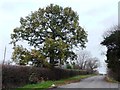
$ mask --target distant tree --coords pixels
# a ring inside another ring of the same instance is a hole
[[[82,51],[78,53],[78,58],[76,60],[76,64],[80,66],[78,67],[81,69],[87,69],[85,68],[87,64],[88,59],[92,56],[91,55],[90,52],[86,51]]]
[[[98,68],[98,67],[100,63],[99,64],[99,59],[95,57],[94,58],[92,57],[90,52],[83,50],[84,51],[80,51],[77,56],[78,58],[75,60],[74,61],[73,66],[78,69],[78,68],[82,70],[88,70],[92,72],[93,71],[97,68]]]
[[[24,18],[21,18],[20,21],[20,27],[15,28],[13,32],[13,34],[11,34],[12,44],[16,45],[16,42],[23,40],[27,41],[30,46],[34,46],[37,49],[45,56],[50,58],[50,62],[54,67],[55,61],[56,59],[61,61],[61,62],[65,60],[70,57],[73,57],[74,53],[72,50],[73,47],[79,47],[84,48],[87,41],[87,35],[85,31],[79,24],[79,18],[76,12],[75,12],[69,7],[64,8],[57,5],[50,4],[52,5],[45,7],[47,8],[39,8],[38,11],[33,12]],[[40,46],[43,45],[43,47]]]
[[[74,62],[72,62],[72,65],[73,69],[80,69],[80,66]]]
[[[93,58],[89,58],[86,63],[86,67],[84,67],[88,70],[92,71],[92,72],[99,67],[100,63],[99,64],[99,59],[95,57]]]
[[[120,78],[119,75],[120,77],[120,72],[118,72],[120,69],[120,60],[119,62],[120,58],[120,27],[116,26],[117,27],[113,28],[109,31],[106,32],[110,32],[108,34],[104,35],[104,39],[101,43],[101,44],[106,46],[107,48],[107,55],[106,53],[107,60],[106,61],[108,68],[112,70],[112,72],[116,73],[117,77],[117,81],[119,79],[120,82]]]

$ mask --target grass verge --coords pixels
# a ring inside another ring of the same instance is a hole
[[[105,79],[107,82],[114,83],[118,83],[118,81],[114,80],[114,79],[107,76],[106,75]]]
[[[67,79],[63,79],[55,81],[47,81],[35,84],[30,84],[23,86],[25,87],[14,89],[17,90],[41,90],[49,88],[52,88],[53,83],[56,87],[58,86],[67,84],[80,81],[82,79],[90,77],[95,75],[96,74],[92,74],[90,75],[80,75],[68,78]]]

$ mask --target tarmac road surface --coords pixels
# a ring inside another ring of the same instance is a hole
[[[79,82],[75,83],[71,83],[66,85],[60,86],[57,88],[59,90],[61,88],[108,88],[106,89],[112,88],[110,90],[114,88],[115,90],[120,90],[120,89],[118,89],[118,83],[111,83],[107,82],[104,80],[104,76],[100,75],[96,76],[95,76],[84,79]],[[117,89],[115,89],[115,88],[116,88]],[[53,89],[52,88],[52,90],[53,90]],[[55,89],[55,90],[56,90],[57,89]],[[81,90],[82,89],[80,89],[80,90]],[[100,89],[100,90],[101,90],[102,89]]]

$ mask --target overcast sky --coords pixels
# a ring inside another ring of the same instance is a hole
[[[46,7],[46,6],[51,4],[51,3],[59,5],[63,7],[72,7],[73,10],[77,12],[79,16],[79,20],[80,26],[82,26],[88,33],[88,41],[86,50],[90,51],[93,56],[99,58],[101,62],[103,62],[105,58],[101,53],[105,51],[105,48],[101,46],[100,47],[100,43],[103,39],[102,37],[103,33],[111,27],[115,25],[117,25],[118,19],[118,1],[120,0],[0,0],[0,40],[0,58],[1,62],[3,59],[3,55],[5,46],[7,47],[6,58],[6,60],[9,60],[11,57],[12,49],[12,45],[9,45],[10,39],[10,35],[15,27],[19,27],[20,23],[19,24],[20,17],[24,17],[31,13],[31,11],[34,11],[39,9],[40,8]]]

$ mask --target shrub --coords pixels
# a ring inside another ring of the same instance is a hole
[[[32,73],[29,78],[29,82],[32,84],[36,84],[39,80],[36,74],[34,73]]]
[[[7,65],[3,65],[2,68],[2,86],[5,88],[14,88],[23,86],[30,83],[35,83],[40,82],[44,80],[57,80],[70,77],[73,76],[83,74],[81,75],[86,74],[88,73],[87,71],[73,70],[68,70],[57,68],[50,69],[46,68],[31,67],[29,66],[15,66]]]
[[[68,69],[72,69],[71,65],[69,64],[67,64],[66,67]]]

